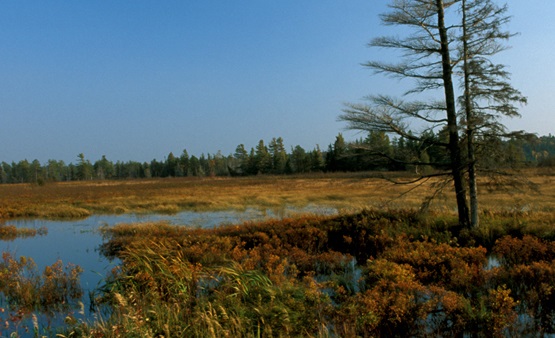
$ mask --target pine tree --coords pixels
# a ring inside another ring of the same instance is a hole
[[[500,7],[490,0],[462,0],[461,5],[462,20],[461,18],[462,34],[460,47],[461,69],[463,75],[461,100],[465,118],[470,204],[470,223],[474,227],[479,226],[479,219],[477,181],[477,166],[478,160],[476,152],[479,138],[487,140],[509,134],[500,122],[498,118],[504,116],[511,117],[520,116],[514,103],[526,103],[526,98],[508,82],[509,75],[504,66],[492,62],[491,57],[506,48],[500,43],[509,39],[511,34],[500,29],[509,21],[506,5]]]
[[[87,180],[92,179],[92,173],[93,169],[91,163],[87,160],[86,160],[84,155],[85,154],[81,153],[78,156],[78,161],[77,161],[75,178],[78,180]]]
[[[189,155],[186,149],[184,149],[179,159],[179,165],[181,169],[182,175],[180,176],[189,176],[190,174],[190,170],[189,165],[190,167],[189,160],[190,162]]]
[[[271,155],[268,150],[268,149],[265,145],[263,140],[260,140],[256,148],[255,153],[255,160],[256,172],[262,174],[269,173],[272,168],[272,159]]]
[[[342,134],[340,132],[336,137],[333,147],[330,144],[326,157],[326,166],[328,170],[333,172],[338,171],[343,171],[347,170],[347,155],[348,149]]]
[[[285,173],[285,170],[287,158],[287,154],[285,150],[285,147],[283,143],[283,139],[280,137],[272,139],[269,145],[269,151],[272,158],[272,173],[277,174],[281,174]]]
[[[232,169],[234,170],[240,174],[248,174],[250,173],[249,162],[249,156],[247,151],[245,148],[244,144],[239,144],[236,148],[234,155],[235,160],[236,158],[237,165]]]
[[[310,156],[311,162],[311,167],[310,171],[315,172],[320,172],[324,170],[325,164],[324,158],[319,146],[317,145],[315,149],[311,152]]]

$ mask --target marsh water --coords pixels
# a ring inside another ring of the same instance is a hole
[[[35,262],[39,271],[43,271],[46,266],[51,265],[59,259],[63,261],[64,266],[69,263],[79,265],[83,270],[81,277],[81,283],[84,293],[83,304],[88,305],[88,294],[100,285],[108,272],[120,262],[110,261],[99,252],[99,247],[102,243],[102,236],[99,230],[102,226],[113,226],[120,223],[136,223],[156,221],[165,221],[174,225],[179,225],[208,228],[220,225],[273,218],[282,218],[304,213],[321,214],[332,214],[338,211],[334,209],[311,206],[299,209],[295,208],[263,209],[248,208],[243,211],[220,211],[202,212],[186,211],[170,215],[150,214],[93,215],[85,219],[67,221],[60,220],[23,219],[6,221],[5,223],[13,226],[36,229],[47,228],[47,234],[15,239],[8,241],[0,241],[0,251],[10,253],[15,257],[25,256],[32,258]],[[91,314],[87,311],[86,317]]]

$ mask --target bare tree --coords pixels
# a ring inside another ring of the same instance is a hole
[[[491,0],[392,0],[391,11],[380,16],[384,24],[401,26],[409,29],[410,33],[403,37],[380,37],[373,40],[369,46],[398,50],[403,53],[399,63],[367,62],[367,66],[376,72],[403,79],[412,79],[414,85],[404,95],[405,99],[401,100],[384,95],[368,96],[369,104],[349,104],[339,119],[347,122],[350,129],[384,132],[397,135],[401,138],[423,143],[425,134],[440,130],[447,132],[447,139],[437,138],[433,145],[445,148],[449,154],[448,173],[453,180],[460,226],[479,226],[477,172],[480,159],[491,155],[491,152],[484,154],[489,140],[518,135],[526,135],[523,131],[509,133],[500,118],[519,116],[516,104],[526,102],[526,98],[508,82],[510,75],[504,66],[493,62],[492,57],[507,48],[502,44],[513,35],[501,29],[511,19],[506,14],[508,6],[498,6]],[[421,96],[426,92],[441,98],[426,101],[410,99],[416,95]],[[425,165],[444,166],[445,163],[425,163],[420,156],[409,162],[414,165]],[[456,98],[456,88],[461,89],[457,102]],[[420,126],[421,132],[414,132],[414,126]],[[470,209],[467,200],[467,189],[470,197]],[[389,158],[394,162],[402,159]]]
[[[508,32],[502,31],[502,27],[511,19],[506,14],[508,6],[498,6],[491,0],[462,0],[460,8],[462,32],[460,46],[460,52],[463,94],[460,98],[466,130],[469,193],[470,199],[470,218],[471,226],[475,227],[479,225],[479,216],[477,182],[477,167],[478,159],[476,154],[477,138],[482,139],[511,135],[500,121],[500,116],[515,117],[520,116],[514,103],[526,103],[526,98],[509,83],[509,74],[503,65],[492,63],[491,57],[507,48],[501,43],[507,40],[513,35]]]
[[[448,137],[446,142],[438,141],[436,145],[446,148],[449,154],[449,173],[453,180],[457,204],[460,225],[468,227],[469,217],[464,176],[465,163],[462,156],[453,75],[456,65],[451,58],[453,44],[457,41],[455,33],[460,25],[446,25],[446,11],[456,11],[458,1],[428,0],[395,0],[389,5],[391,12],[381,15],[382,22],[387,25],[399,25],[409,29],[411,33],[404,38],[392,37],[381,37],[373,40],[369,46],[394,49],[402,51],[403,57],[399,63],[369,62],[365,64],[376,72],[404,79],[414,79],[414,86],[404,94],[409,97],[426,92],[439,93],[442,99],[433,101],[410,100],[406,101],[382,95],[368,97],[370,104],[349,104],[339,119],[347,122],[350,129],[391,133],[410,140],[421,141],[421,136],[425,131],[447,129]],[[412,123],[422,126],[422,133],[416,133],[409,129]]]

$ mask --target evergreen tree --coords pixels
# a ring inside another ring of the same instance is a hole
[[[264,174],[270,172],[272,168],[272,157],[268,150],[268,149],[265,145],[263,140],[260,140],[256,148],[255,153],[255,161],[256,173]]]
[[[233,167],[233,170],[239,174],[248,174],[250,173],[249,162],[249,157],[248,153],[245,148],[244,144],[239,144],[236,148],[234,155],[237,165]]]
[[[364,150],[363,155],[365,159],[364,169],[369,170],[386,170],[392,166],[391,164],[393,156],[393,153],[389,137],[384,131],[379,131],[371,130],[366,138],[360,147]]]
[[[277,174],[281,174],[285,173],[285,170],[287,158],[287,154],[283,143],[283,139],[280,137],[272,139],[269,145],[269,150],[272,160],[272,173]]]
[[[77,171],[76,166],[72,163],[71,163],[67,166],[67,170],[66,181],[70,181],[77,180]]]
[[[204,176],[209,175],[211,174],[211,170],[210,166],[209,161],[203,153],[199,158],[199,165],[200,167],[199,176]],[[209,155],[208,155],[209,157],[211,156]]]
[[[311,158],[301,146],[297,145],[292,151],[290,156],[291,162],[291,166],[294,173],[308,173],[311,169]]]
[[[249,153],[247,167],[247,174],[250,175],[256,175],[258,172],[258,166],[257,162],[256,155],[254,148],[251,148],[250,152]]]
[[[115,175],[120,179],[124,179],[128,178],[128,173],[127,169],[125,165],[122,161],[118,160],[114,165]]]
[[[150,164],[150,170],[152,177],[163,177],[165,170],[164,171],[165,165],[163,162],[160,162],[155,159],[153,159]]]
[[[203,171],[201,167],[199,159],[194,155],[190,157],[190,171],[192,176],[203,176]]]
[[[170,152],[167,157],[164,169],[163,177],[168,177],[168,176],[172,177],[176,177],[177,172],[179,164],[179,159],[175,157],[175,155],[171,152]]]
[[[371,46],[401,50],[404,58],[396,64],[385,62],[369,62],[365,64],[377,72],[414,81],[414,85],[406,94],[407,98],[414,94],[420,99],[422,92],[442,90],[444,100],[423,102],[416,99],[408,102],[384,95],[370,96],[370,105],[350,104],[340,118],[348,122],[351,129],[391,133],[408,140],[412,139],[417,142],[421,142],[420,135],[410,135],[407,121],[426,125],[427,130],[436,130],[446,125],[449,136],[448,142],[441,145],[448,149],[450,160],[450,175],[453,180],[460,225],[466,227],[469,223],[468,205],[466,198],[466,188],[464,184],[464,162],[462,157],[453,78],[455,64],[452,60],[454,36],[452,30],[459,26],[458,22],[452,25],[446,23],[446,18],[457,18],[456,0],[447,2],[440,0],[397,0],[390,4],[391,11],[380,16],[385,25],[396,25],[405,28],[408,34],[404,37],[382,37],[372,40]],[[414,162],[421,165],[420,158]]]
[[[190,174],[190,170],[189,165],[190,167],[189,160],[189,155],[186,149],[184,149],[179,159],[180,172],[183,174],[180,176],[189,176]]]
[[[144,169],[141,163],[139,162],[134,161],[130,161],[122,165],[125,167],[126,174],[126,178],[135,179],[144,177]]]
[[[96,173],[96,177],[102,180],[106,179],[110,179],[114,175],[115,171],[113,163],[107,159],[105,155],[102,155],[102,156],[101,160],[96,161],[93,166],[94,172]]]
[[[348,161],[347,157],[348,149],[342,134],[340,132],[336,137],[333,147],[330,146],[326,158],[326,165],[329,171],[346,171],[348,167]]]
[[[216,154],[213,158],[215,170],[215,175],[218,176],[227,176],[230,174],[228,170],[228,163],[227,159],[222,153],[219,149]]]
[[[310,171],[315,172],[320,172],[324,170],[325,164],[324,158],[322,153],[318,145],[317,145],[315,149],[311,152],[310,156],[311,162],[311,167]]]
[[[80,153],[78,157],[76,168],[75,179],[80,180],[88,180],[92,179],[93,166],[92,165],[89,160],[86,160],[84,154]]]
[[[14,178],[14,182],[20,183],[31,182],[32,177],[31,168],[30,164],[27,159],[20,161],[16,164],[12,162],[12,174]]]
[[[33,182],[37,184],[43,184],[45,179],[42,168],[40,162],[36,159],[31,162],[30,166],[31,182]]]
[[[508,83],[508,73],[503,65],[495,64],[492,57],[506,48],[500,44],[512,35],[500,29],[509,21],[505,6],[499,6],[492,0],[395,0],[390,4],[391,11],[381,16],[384,24],[401,26],[411,32],[404,37],[383,37],[372,40],[371,46],[389,48],[402,51],[402,61],[395,64],[384,62],[368,62],[368,66],[377,72],[414,81],[414,85],[405,95],[409,100],[400,100],[384,95],[370,96],[370,105],[349,105],[341,119],[347,121],[352,129],[392,133],[421,145],[425,144],[425,133],[410,135],[409,122],[418,123],[424,131],[442,130],[448,135],[447,139],[436,138],[434,146],[444,148],[448,155],[449,174],[453,181],[460,226],[478,226],[478,209],[476,177],[476,165],[480,159],[489,159],[492,154],[480,153],[477,144],[485,151],[500,136],[510,136],[500,122],[501,117],[519,115],[514,103],[525,103],[525,98]],[[440,89],[443,95],[443,101],[428,101],[410,100],[411,96],[431,91],[435,94]],[[412,164],[423,165],[423,158],[433,160],[430,152],[421,152]],[[457,105],[455,86],[456,79],[460,84],[461,94]],[[468,206],[467,191],[470,195],[471,213]],[[465,182],[464,174],[468,172],[469,184]]]
[[[461,0],[461,18],[462,34],[460,46],[462,62],[461,66],[463,75],[461,100],[465,118],[469,188],[471,219],[471,224],[474,228],[479,225],[478,210],[477,171],[478,156],[476,147],[480,138],[486,140],[492,137],[499,137],[507,134],[505,126],[500,123],[500,116],[511,117],[520,116],[514,103],[526,103],[526,98],[508,82],[509,74],[503,65],[492,63],[492,57],[506,48],[500,43],[509,39],[511,34],[500,29],[510,20],[506,14],[507,6],[499,6],[491,0]],[[495,152],[487,155],[488,157],[499,153]]]

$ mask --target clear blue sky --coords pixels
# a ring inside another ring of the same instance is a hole
[[[345,102],[355,102],[370,94],[395,92],[398,82],[371,75],[360,63],[380,58],[382,51],[365,46],[374,37],[387,34],[389,28],[381,25],[378,17],[386,8],[386,0],[281,0],[125,1],[3,1],[0,8],[0,161],[39,160],[55,159],[73,163],[80,152],[93,162],[105,154],[110,160],[139,161],[161,160],[171,151],[178,156],[186,148],[190,155],[221,152],[231,154],[239,143],[253,148],[261,138],[266,142],[273,137],[283,137],[288,148],[297,144],[311,151],[318,143],[324,151],[345,125],[336,120]],[[555,44],[555,0],[513,0],[508,2],[513,19],[508,29],[521,34],[511,40],[512,49],[503,53],[500,60],[510,66],[514,85],[528,97],[530,103],[521,110],[523,118],[506,124],[513,129],[523,129],[543,135],[554,133],[555,93],[553,60]]]

